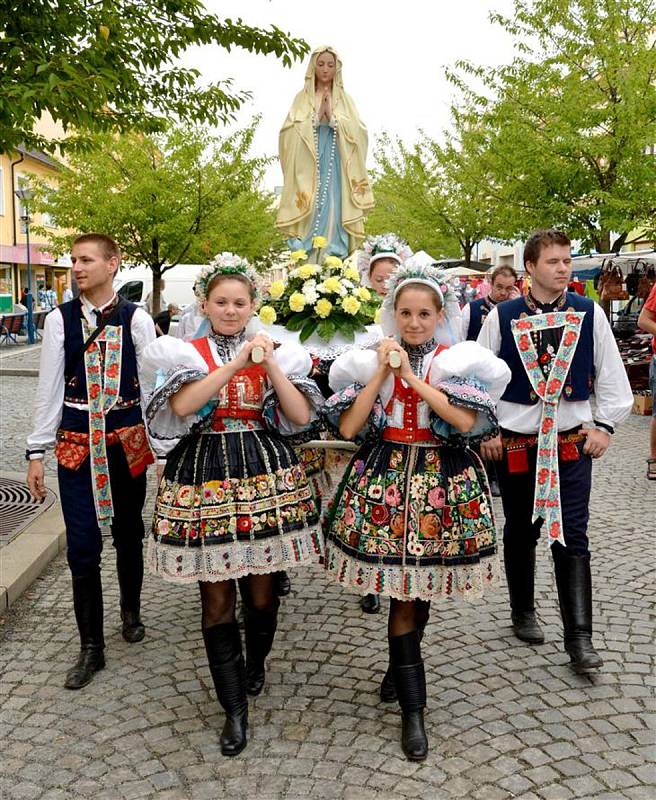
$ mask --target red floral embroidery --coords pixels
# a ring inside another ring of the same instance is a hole
[[[371,517],[373,522],[377,525],[381,525],[386,524],[389,519],[389,513],[385,505],[376,504],[372,506],[371,513]]]
[[[99,396],[101,387],[98,383],[92,383],[89,388],[89,395],[91,399],[95,399]],[[102,417],[102,414],[98,415]]]
[[[249,517],[243,516],[238,518],[237,523],[237,527],[240,532],[249,532],[253,526],[252,519]]]
[[[530,341],[528,335],[522,335],[519,340],[519,349],[522,351],[527,351],[530,346]]]

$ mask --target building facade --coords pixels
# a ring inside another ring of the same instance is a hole
[[[18,148],[15,152],[0,155],[0,305],[3,311],[12,310],[7,307],[20,300],[23,289],[27,287],[28,256],[25,217],[28,210],[30,215],[30,239],[29,260],[32,276],[32,293],[38,309],[40,299],[39,294],[49,285],[55,290],[58,302],[62,302],[64,289],[71,287],[71,271],[69,258],[57,259],[49,250],[45,236],[34,233],[33,226],[40,225],[50,227],[48,218],[25,207],[14,194],[15,190],[29,186],[30,176],[37,176],[48,181],[57,181],[58,171],[57,163],[44,153]]]

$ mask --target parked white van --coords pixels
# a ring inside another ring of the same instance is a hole
[[[163,292],[164,305],[172,303],[183,309],[195,301],[193,287],[196,277],[204,265],[196,264],[179,264],[164,273],[163,278],[165,285]],[[136,266],[132,267],[124,265],[119,270],[114,280],[114,289],[126,299],[143,307],[152,291],[153,283],[153,274],[151,268],[144,266]]]

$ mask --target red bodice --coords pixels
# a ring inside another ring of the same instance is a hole
[[[409,444],[420,442],[428,442],[434,439],[429,420],[430,410],[428,405],[413,388],[405,384],[400,377],[395,376],[393,393],[385,408],[387,419],[387,424],[383,432],[383,440]],[[426,376],[424,380],[428,383],[433,359],[447,347],[439,344],[432,356]]]
[[[261,364],[254,364],[238,371],[219,392],[218,401],[213,413],[211,426],[214,431],[225,431],[224,418],[239,419],[248,419],[263,423],[262,410],[266,388],[267,378],[265,370]],[[209,340],[205,337],[192,340],[191,344],[195,347],[207,365],[210,373],[219,368],[215,361],[209,345]]]

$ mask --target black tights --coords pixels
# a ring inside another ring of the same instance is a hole
[[[199,582],[202,607],[202,628],[206,629],[221,624],[235,622],[236,589],[234,579],[216,582]],[[274,589],[274,574],[265,574],[263,575],[249,575],[238,580],[240,593],[244,604],[253,609],[260,611],[269,611],[275,608],[277,596]]]
[[[428,621],[430,612],[430,601],[415,600],[407,601],[402,601],[391,598],[388,622],[388,635],[391,637],[400,636],[415,630],[423,629],[426,625]]]

